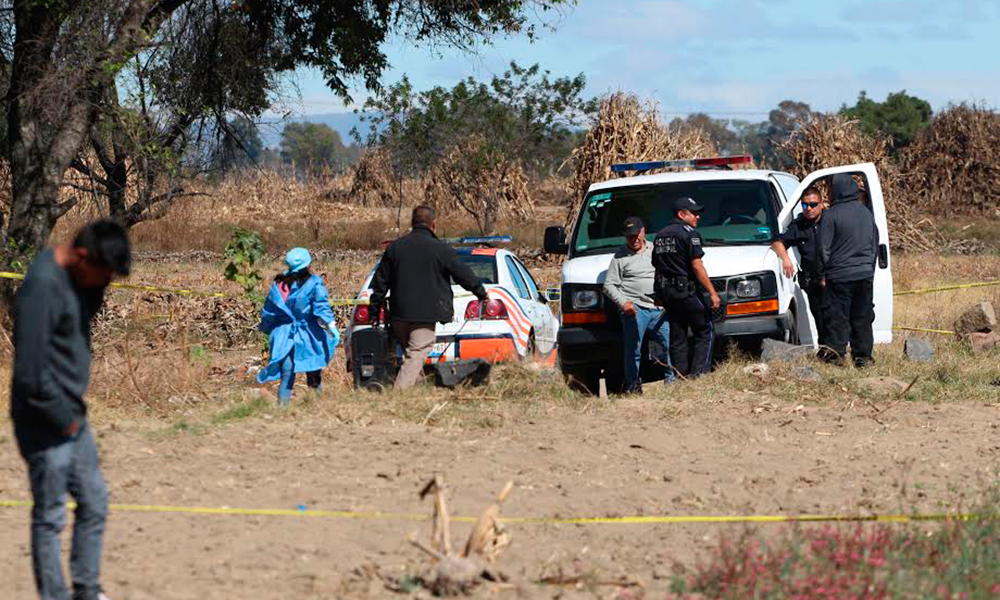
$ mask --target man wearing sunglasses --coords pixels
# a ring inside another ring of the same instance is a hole
[[[799,284],[808,297],[811,312],[816,325],[819,343],[823,344],[825,340],[825,320],[823,310],[825,283],[821,274],[819,228],[825,206],[818,189],[814,187],[808,187],[801,197],[802,212],[788,227],[784,233],[779,235],[772,243],[772,249],[782,261],[785,277],[793,277],[795,270],[786,249],[797,246],[800,254]]]

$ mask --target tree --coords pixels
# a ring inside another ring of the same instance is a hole
[[[903,148],[912,142],[920,131],[929,125],[933,113],[930,105],[927,101],[908,94],[903,90],[896,93],[890,93],[884,102],[878,102],[869,98],[865,91],[861,91],[856,104],[852,107],[843,106],[840,112],[849,118],[858,120],[862,131],[870,135],[876,134],[892,137],[895,152]]]
[[[440,188],[447,188],[452,199],[475,219],[484,233],[488,232],[504,209],[494,204],[516,197],[512,189],[522,190],[523,172],[538,174],[554,172],[569,156],[578,136],[576,130],[596,108],[596,101],[582,98],[587,79],[582,73],[574,77],[554,77],[537,64],[524,68],[513,61],[503,74],[483,83],[469,76],[450,89],[436,87],[418,94],[406,77],[366,102],[362,117],[370,125],[365,139],[355,130],[355,138],[371,148],[379,147],[381,157],[390,165],[401,211],[403,178],[432,173]],[[483,174],[495,174],[507,191],[487,194],[484,205],[482,195],[472,198],[459,191],[480,189]],[[516,209],[512,214],[524,214]]]
[[[537,64],[524,68],[512,62],[506,72],[487,83],[469,77],[450,89],[439,87],[416,93],[406,77],[386,89],[382,95],[366,102],[362,117],[370,126],[365,143],[370,146],[378,145],[388,149],[402,170],[411,175],[429,170],[460,141],[474,135],[485,136],[489,151],[500,151],[512,159],[522,161],[530,171],[544,172],[568,156],[568,143],[575,139],[575,131],[596,108],[596,101],[581,98],[587,80],[582,73],[574,77],[552,78],[550,72],[541,70]]]
[[[742,150],[737,134],[730,126],[727,120],[721,119],[714,119],[705,113],[696,113],[689,115],[686,119],[674,118],[668,126],[675,132],[685,128],[691,128],[703,131],[707,134],[716,148],[721,152],[736,154]]]
[[[232,170],[250,166],[262,166],[264,155],[264,148],[258,126],[252,121],[241,115],[237,115],[228,122],[222,137],[220,146],[215,154],[215,163],[219,171],[226,173]]]
[[[189,152],[190,144],[223,131],[231,112],[252,116],[267,108],[282,75],[304,65],[322,70],[332,91],[348,100],[351,82],[358,79],[375,91],[387,62],[382,47],[389,35],[400,34],[415,41],[473,48],[496,35],[536,31],[526,18],[533,8],[545,10],[565,4],[567,0],[371,0],[364,2],[319,2],[303,0],[0,0],[0,74],[8,83],[6,97],[8,144],[13,193],[4,246],[30,253],[44,246],[57,220],[79,201],[80,195],[59,198],[70,165],[95,184],[84,192],[106,191],[112,213],[130,224],[162,214],[178,192],[172,180],[190,170],[184,162],[202,154]],[[149,188],[129,206],[120,184],[131,175]],[[85,150],[94,154],[101,170],[83,159]]]
[[[316,177],[327,170],[341,171],[354,162],[357,153],[344,145],[338,132],[325,124],[305,122],[306,123],[289,123],[284,126],[280,143],[282,163],[294,165],[297,171]]]

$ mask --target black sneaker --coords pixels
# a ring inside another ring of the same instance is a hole
[[[869,357],[860,357],[853,360],[855,368],[862,369],[874,366],[874,362],[873,358]]]

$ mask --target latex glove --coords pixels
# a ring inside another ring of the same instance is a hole
[[[328,323],[321,323],[322,326],[329,331],[333,338],[333,345],[335,346],[339,344],[340,340],[340,334],[335,321],[331,321]]]

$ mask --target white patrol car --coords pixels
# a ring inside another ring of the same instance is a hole
[[[882,190],[875,167],[869,163],[825,169],[811,174],[803,181],[787,173],[763,170],[730,170],[730,165],[752,162],[749,156],[734,157],[613,165],[614,173],[681,167],[694,170],[619,178],[591,185],[568,243],[562,227],[548,227],[545,233],[545,252],[568,255],[561,274],[562,326],[558,334],[559,366],[565,375],[593,391],[601,375],[608,380],[608,389],[617,389],[622,378],[621,324],[617,309],[601,292],[605,276],[614,252],[623,245],[622,224],[631,215],[644,219],[648,241],[673,218],[669,199],[665,204],[660,198],[691,197],[705,207],[698,228],[705,246],[704,265],[723,304],[713,312],[717,349],[725,345],[721,339],[747,336],[774,338],[798,344],[815,345],[816,328],[808,306],[808,300],[796,277],[784,277],[779,259],[769,245],[801,212],[800,196],[806,188],[839,172],[855,175],[864,191],[861,197],[873,213],[879,230],[879,249],[874,288],[876,344],[892,341],[892,282],[888,231]],[[797,266],[798,250],[789,251]]]
[[[483,283],[490,299],[484,305],[458,284],[452,286],[454,301],[454,316],[452,322],[436,324],[436,342],[427,363],[480,358],[493,362],[506,360],[536,358],[554,365],[555,347],[559,323],[548,304],[549,300],[539,289],[533,277],[516,255],[507,250],[490,247],[459,247],[456,251],[461,261],[469,265]],[[345,344],[348,372],[352,369],[350,338],[353,332],[371,326],[372,316],[367,302],[372,293],[371,284],[377,262],[367,277],[356,299],[359,303],[353,312],[345,331]],[[485,244],[511,241],[505,236],[452,239],[457,244]],[[381,322],[387,322],[383,311]]]

